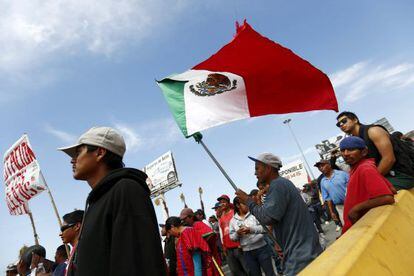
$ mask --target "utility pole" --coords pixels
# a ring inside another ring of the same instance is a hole
[[[290,125],[290,122],[293,121],[289,118],[285,120],[282,123],[287,125],[295,141],[305,163],[312,178],[313,181],[315,178],[312,171],[310,166],[309,165],[301,147],[298,140],[297,139]]]

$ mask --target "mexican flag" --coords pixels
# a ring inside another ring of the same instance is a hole
[[[175,119],[184,135],[188,137],[197,132],[225,123],[241,119],[271,114],[278,114],[316,110],[333,110],[338,111],[338,106],[332,85],[328,77],[318,69],[286,48],[257,33],[249,24],[245,23],[241,26],[237,26],[237,32],[233,40],[222,48],[215,54],[186,72],[165,78],[158,82],[159,87],[161,88]]]

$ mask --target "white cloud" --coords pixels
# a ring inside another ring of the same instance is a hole
[[[154,120],[141,124],[131,124],[119,121],[113,120],[111,126],[120,132],[120,134],[124,137],[127,149],[127,153],[132,153],[144,150],[150,150],[160,146],[161,145],[167,145],[175,142],[184,137],[180,132],[174,120],[170,119],[161,119],[159,120]],[[74,135],[66,131],[59,129],[57,129],[47,124],[44,129],[47,133],[51,134],[66,144],[74,144],[81,133]]]
[[[114,120],[113,127],[121,132],[124,137],[126,141],[127,147],[127,152],[135,152],[145,150],[150,150],[160,146],[161,145],[167,145],[175,142],[184,136],[180,132],[178,127],[173,119],[160,119],[156,120],[149,121],[143,124],[132,124],[118,121]]]
[[[183,11],[189,1],[185,0],[164,1],[160,0],[65,0],[61,1],[45,0],[30,0],[14,1],[0,0],[0,65],[1,81],[6,80],[12,84],[30,83],[31,88],[36,84],[38,77],[43,75],[43,70],[53,66],[53,62],[62,58],[85,54],[102,55],[106,57],[116,56],[125,46],[139,44],[150,34],[159,31],[160,26],[165,26],[167,22]],[[33,76],[34,71],[42,71]],[[22,82],[23,77],[26,81]]]
[[[123,123],[116,123],[113,128],[117,129],[121,133],[125,140],[126,146],[128,151],[132,151],[134,152],[138,150],[143,146],[142,139],[135,129]]]
[[[45,131],[50,134],[51,134],[56,137],[63,142],[69,145],[69,144],[73,144],[75,143],[77,138],[76,136],[72,134],[55,128],[50,125],[47,124],[45,127]]]
[[[349,102],[353,102],[368,95],[375,93],[382,93],[399,90],[410,86],[414,84],[414,64],[408,63],[403,63],[394,65],[384,64],[375,64],[372,62],[364,61],[355,64],[343,70],[332,74],[330,78],[337,93],[344,94],[344,101]]]

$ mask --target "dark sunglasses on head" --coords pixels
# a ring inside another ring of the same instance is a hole
[[[336,125],[337,127],[341,127],[343,125],[347,123],[348,119],[349,118],[343,118],[343,119],[337,122]]]
[[[66,230],[76,225],[76,223],[72,223],[70,224],[62,225],[60,229],[62,233]]]

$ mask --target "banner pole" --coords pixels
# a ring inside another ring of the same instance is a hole
[[[169,209],[168,209],[164,194],[165,193],[161,193],[160,196],[160,197],[162,201],[163,208],[166,216],[166,220],[167,219],[169,218]]]
[[[46,181],[44,177],[42,172],[40,170],[40,176],[47,189],[47,191],[49,195],[52,205],[58,221],[59,227],[62,227],[62,221],[59,214],[58,210],[51,192],[49,186],[48,186]],[[69,247],[66,243],[65,245],[65,249],[66,249],[67,256],[70,256],[70,252]]]
[[[30,219],[33,230],[35,242],[36,245],[39,245],[38,234],[37,234],[34,222],[33,216],[31,211],[30,211],[27,213]]]
[[[204,204],[202,198],[202,196],[203,190],[200,186],[198,191],[199,193],[199,195],[201,208],[204,213],[205,211]]]

